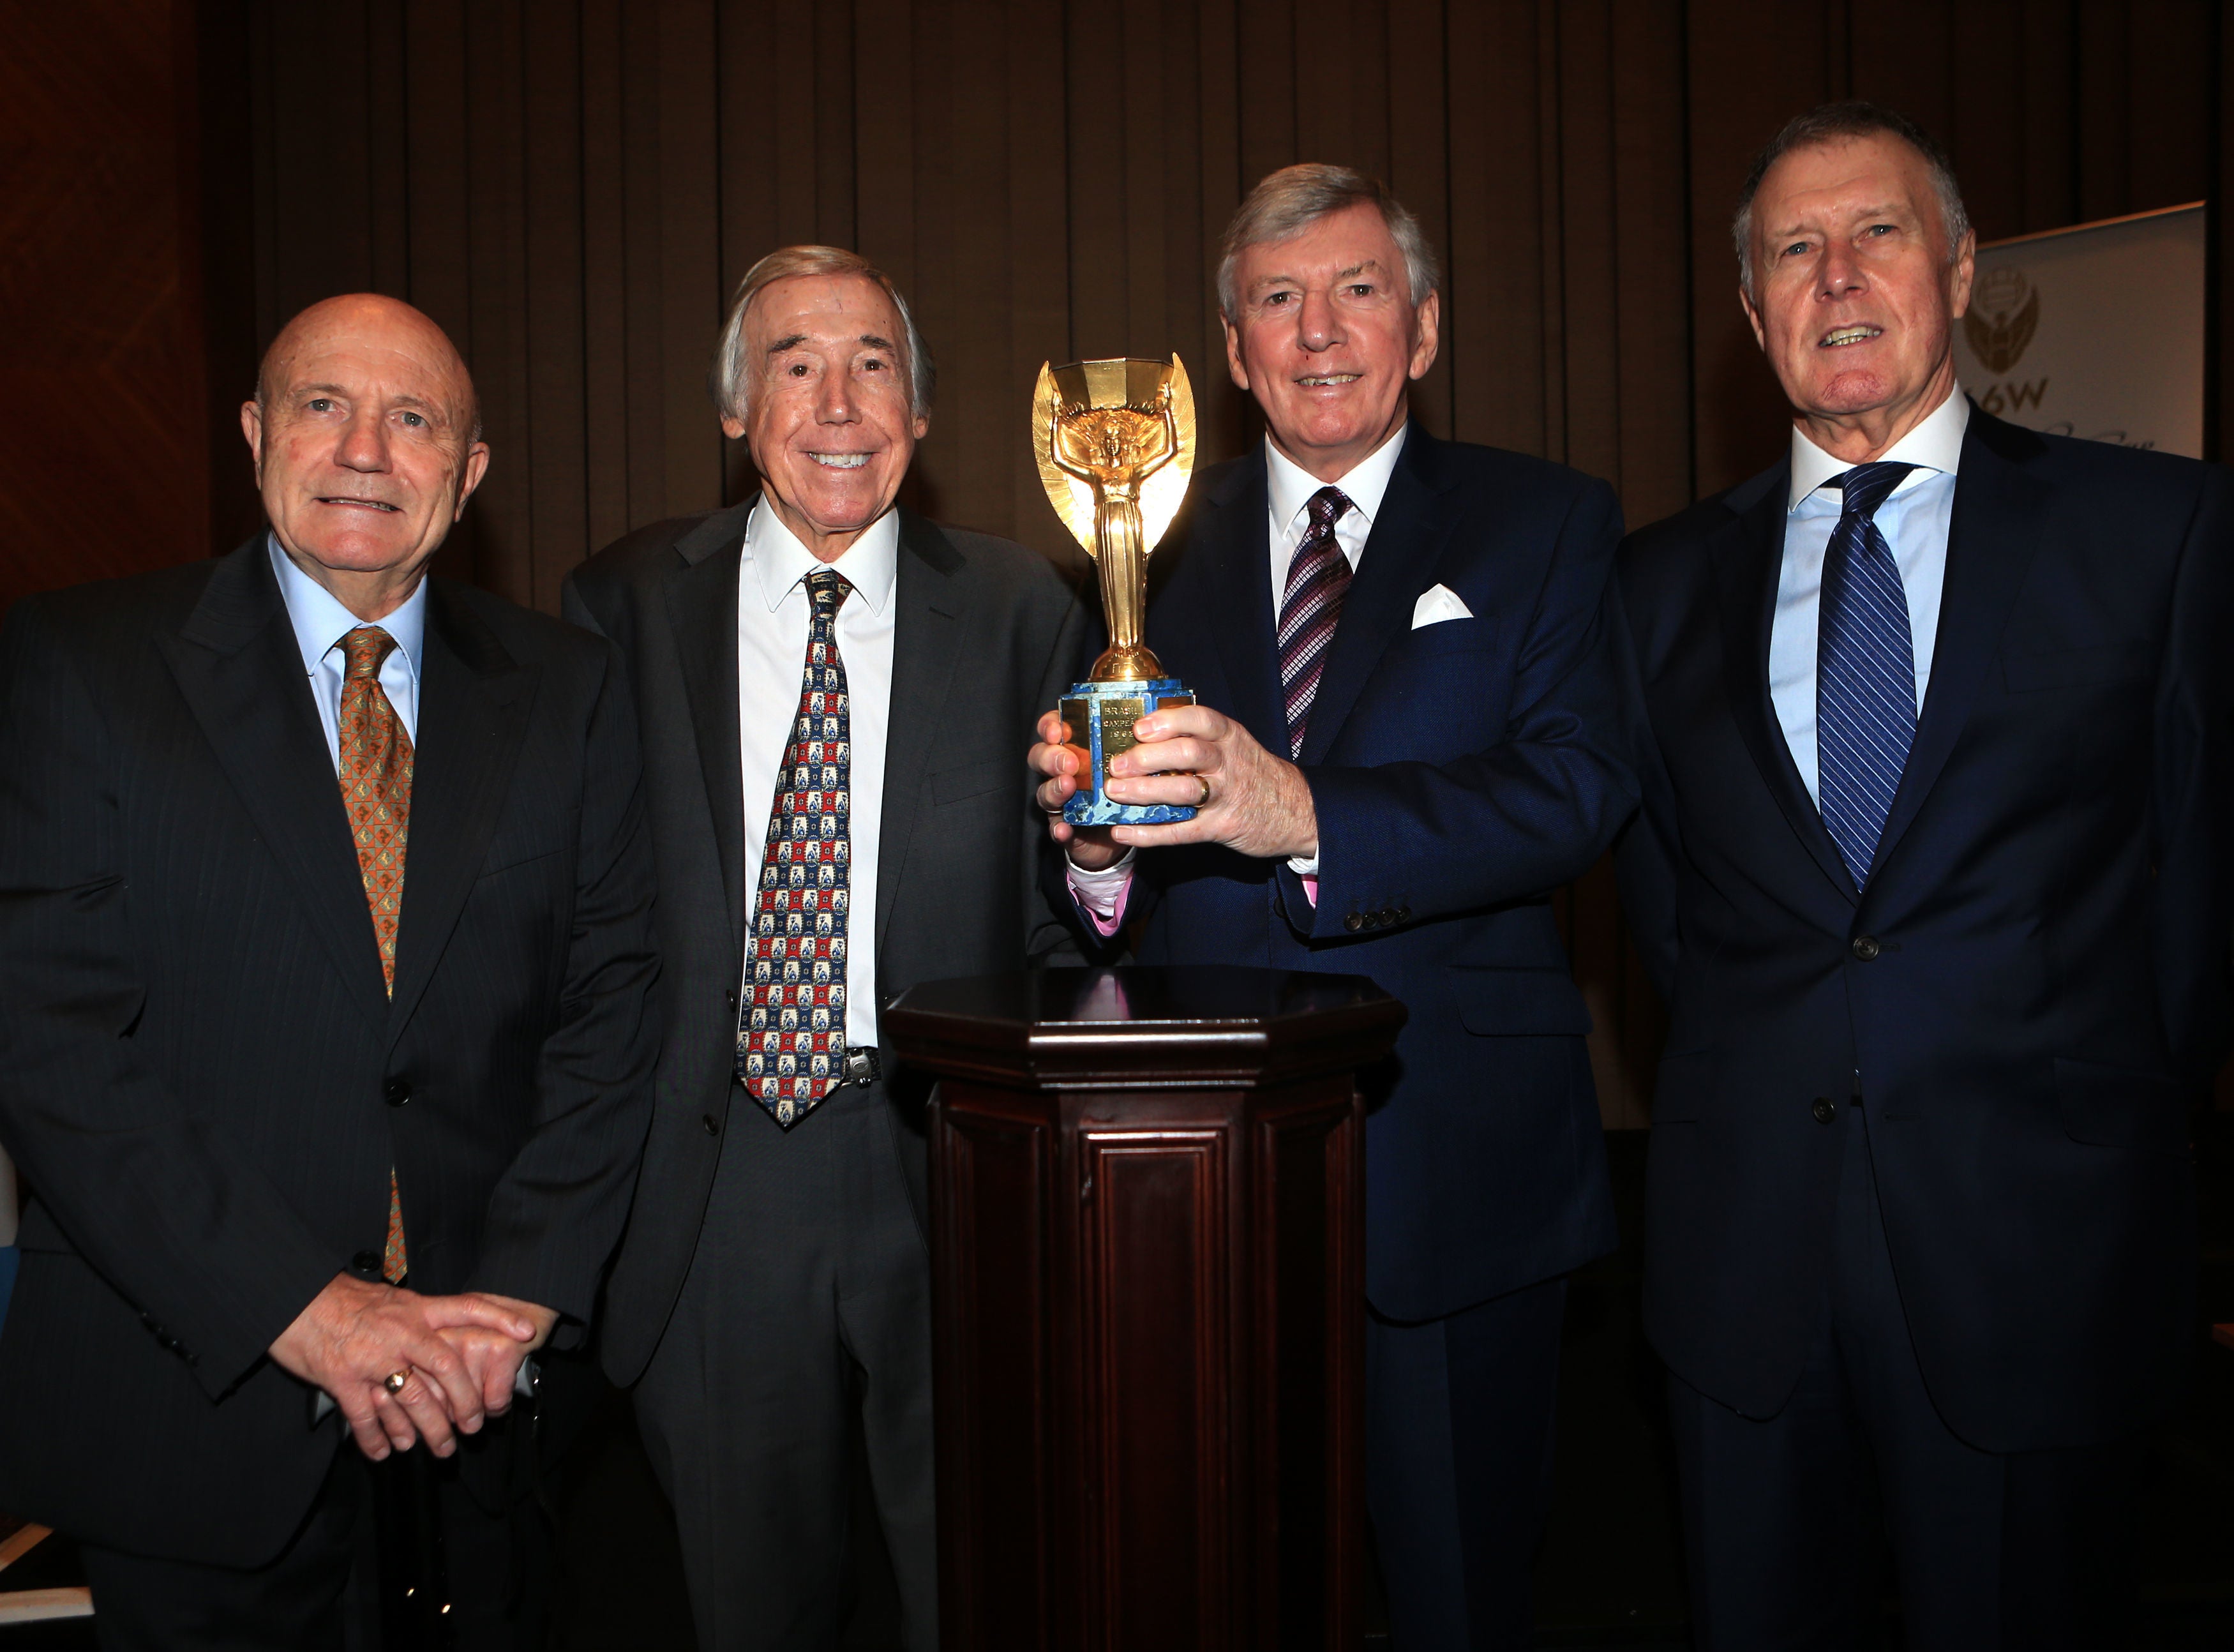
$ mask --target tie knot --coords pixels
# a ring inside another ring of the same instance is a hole
[[[375,678],[386,657],[397,645],[395,638],[383,630],[376,626],[360,626],[346,634],[341,643],[347,662],[346,677],[353,679]]]
[[[1838,479],[1843,495],[1842,514],[1854,516],[1865,521],[1871,520],[1877,509],[1915,467],[1905,462],[1878,461],[1855,467]]]
[[[805,582],[811,601],[819,611],[833,614],[853,589],[849,581],[833,569],[824,568],[806,575]]]
[[[1352,507],[1352,502],[1338,488],[1329,486],[1320,489],[1310,500],[1308,506],[1311,532],[1323,534]]]

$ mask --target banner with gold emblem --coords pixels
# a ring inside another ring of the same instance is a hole
[[[2206,241],[2204,204],[2198,203],[1982,245],[1969,310],[1956,327],[1956,361],[1961,383],[1985,411],[2035,429],[2201,457],[2204,419]]]

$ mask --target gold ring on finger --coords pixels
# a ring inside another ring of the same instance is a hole
[[[1197,780],[1199,789],[1199,795],[1196,807],[1199,810],[1208,807],[1212,798],[1212,786],[1206,776],[1198,773],[1193,778]]]
[[[408,1368],[391,1372],[382,1381],[382,1386],[391,1396],[400,1394],[410,1377]]]

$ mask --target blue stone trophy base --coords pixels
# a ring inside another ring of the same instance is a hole
[[[1103,795],[1108,759],[1136,745],[1133,727],[1143,716],[1164,706],[1196,704],[1195,695],[1175,678],[1164,677],[1140,681],[1090,681],[1075,683],[1059,704],[1060,715],[1068,726],[1070,743],[1086,749],[1091,759],[1088,773],[1081,777],[1081,787],[1064,804],[1063,819],[1072,826],[1147,825],[1183,822],[1193,819],[1198,810],[1190,805],[1120,804]]]

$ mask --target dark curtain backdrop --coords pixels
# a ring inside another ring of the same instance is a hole
[[[1435,432],[1549,455],[1614,480],[1632,522],[1653,519],[1767,463],[1784,437],[1780,404],[1736,307],[1728,211],[1750,153],[1790,114],[1831,95],[1895,101],[1945,139],[1988,238],[2216,195],[2234,133],[2221,104],[2234,38],[2211,0],[1766,3],[1762,0],[833,0],[776,5],[730,0],[84,0],[64,9],[3,0],[12,48],[0,68],[0,226],[12,429],[29,399],[67,402],[74,432],[128,427],[124,480],[76,475],[54,437],[0,450],[11,592],[229,545],[255,519],[228,409],[250,386],[256,349],[295,309],[333,291],[369,287],[409,297],[452,331],[480,381],[495,461],[447,570],[546,609],[574,563],[632,526],[716,506],[750,485],[741,454],[721,441],[702,380],[726,293],[761,252],[807,238],[853,245],[891,269],[913,299],[940,366],[939,399],[914,486],[931,513],[1055,551],[1063,541],[1027,452],[1025,407],[1042,359],[1179,351],[1201,397],[1205,460],[1238,452],[1252,427],[1224,375],[1207,267],[1221,225],[1251,180],[1297,159],[1344,160],[1385,178],[1424,219],[1447,261],[1445,349],[1414,407]],[[1565,896],[1610,1121],[1641,1122],[1659,1017],[1623,945],[1604,868]],[[2218,258],[2213,317],[2224,316],[2231,261]]]

